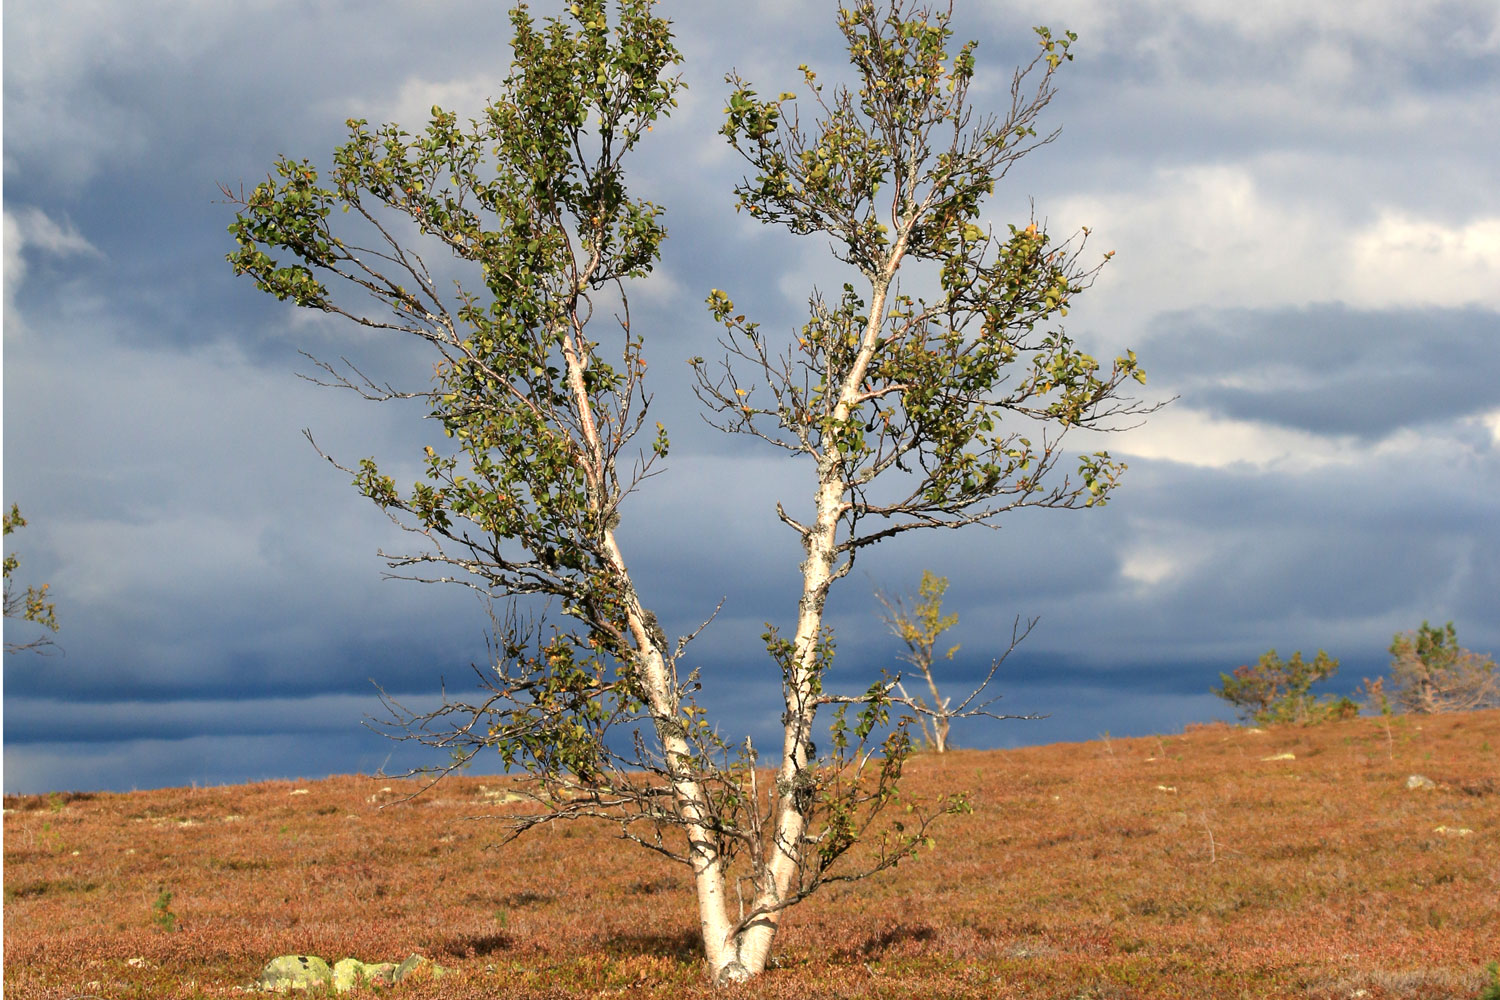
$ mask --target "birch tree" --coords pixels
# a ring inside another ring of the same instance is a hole
[[[1014,160],[1047,140],[1035,126],[1072,39],[1039,29],[1037,57],[1015,74],[1007,110],[991,116],[972,109],[973,43],[950,54],[949,10],[861,3],[837,15],[856,72],[852,87],[825,87],[806,69],[809,122],[803,128],[791,93],[767,102],[732,75],[723,134],[750,166],[737,203],[758,219],[832,240],[851,280],[830,302],[814,290],[807,325],[784,343],[738,313],[724,290],[708,295],[710,314],[726,328],[722,365],[695,360],[698,392],[725,431],[753,434],[805,461],[817,482],[804,516],[776,509],[806,550],[791,633],[767,625],[768,683],[781,685],[783,739],[766,770],[752,741],[724,738],[694,697],[704,683],[688,652],[696,631],[671,639],[634,581],[618,533],[632,490],[668,456],[667,429],[647,419],[646,334],[631,323],[628,288],[659,260],[663,208],[627,194],[625,160],[676,102],[678,52],[650,0],[582,0],[541,24],[521,5],[512,12],[514,61],[503,91],[469,124],[439,107],[419,133],[353,119],[326,183],[311,161],[282,158],[264,183],[239,194],[231,265],[276,298],[430,344],[436,361],[429,386],[401,390],[347,365],[320,363],[318,379],[374,399],[421,399],[444,436],[422,452],[423,479],[405,489],[372,458],[346,467],[359,490],[416,537],[413,551],[387,555],[392,575],[463,583],[497,599],[550,600],[554,619],[512,602],[497,618],[492,662],[477,668],[480,696],[416,714],[392,703],[400,736],[447,750],[456,768],[483,751],[524,774],[532,809],[512,817],[514,833],[553,821],[601,817],[618,823],[621,836],[687,866],[693,881],[706,961],[715,983],[742,981],[764,970],[785,912],[823,886],[886,870],[929,842],[932,821],[968,807],[962,798],[904,801],[897,786],[912,743],[883,676],[855,695],[826,685],[836,640],[823,621],[826,596],[863,548],[910,529],[984,524],[1017,506],[1078,507],[1104,503],[1124,467],[1102,452],[1064,458],[1063,435],[1144,411],[1120,390],[1143,375],[1132,353],[1101,366],[1053,323],[1094,276],[1079,239],[1055,242],[1036,221],[995,234],[981,228],[981,203]],[[939,275],[932,301],[901,295],[894,282],[907,260],[930,261]],[[461,272],[452,292],[427,261],[436,252]]]
[[[924,569],[915,597],[890,596],[878,590],[875,597],[886,610],[881,617],[890,632],[907,647],[899,658],[914,670],[927,689],[927,696],[908,693],[902,671],[889,684],[891,702],[912,715],[919,726],[924,743],[938,753],[947,752],[952,721],[956,719],[982,717],[1001,719],[1041,718],[1037,716],[999,715],[988,710],[995,699],[981,700],[1005,659],[1036,626],[1038,619],[1029,619],[1023,627],[1019,616],[1013,624],[1011,640],[1006,650],[993,660],[987,673],[976,686],[956,702],[953,695],[943,695],[938,686],[935,670],[937,641],[943,633],[958,623],[957,613],[943,614],[942,602],[949,580]],[[945,651],[942,658],[951,661],[961,646],[955,643]]]

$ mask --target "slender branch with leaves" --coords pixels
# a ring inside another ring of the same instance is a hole
[[[952,7],[930,8],[899,0],[886,8],[863,2],[840,10],[838,20],[856,76],[853,86],[823,84],[814,70],[801,66],[807,101],[786,92],[769,101],[732,73],[723,133],[750,169],[736,189],[738,207],[763,222],[828,240],[851,274],[835,297],[811,290],[807,324],[785,342],[737,310],[729,294],[715,288],[706,304],[726,331],[718,364],[694,357],[698,395],[723,431],[750,435],[803,459],[816,475],[810,512],[799,516],[778,504],[778,517],[798,534],[805,552],[796,631],[777,651],[784,670],[784,730],[776,847],[763,898],[781,899],[794,880],[796,848],[809,827],[794,790],[815,759],[811,747],[818,708],[837,701],[823,691],[824,605],[832,583],[848,574],[860,549],[915,529],[985,524],[1018,507],[1079,508],[1105,503],[1125,467],[1102,451],[1076,456],[1077,474],[1053,474],[1064,460],[1063,439],[1072,428],[1120,429],[1156,407],[1125,396],[1126,385],[1146,379],[1132,351],[1103,367],[1056,324],[1108,258],[1084,260],[1086,233],[1057,243],[1035,219],[997,234],[980,226],[982,203],[1017,160],[1053,139],[1037,127],[1075,36],[1037,28],[1039,52],[1012,77],[1009,108],[1001,115],[978,114],[969,99],[975,64],[973,42],[950,54]],[[936,269],[936,292],[928,298],[901,293],[897,276],[910,261]],[[770,922],[749,930],[745,951],[761,956],[776,929]],[[889,681],[870,688],[889,694]]]
[[[27,586],[24,592],[13,590],[12,574],[20,567],[19,557],[11,551],[7,540],[3,563],[4,590],[3,599],[4,619],[37,624],[55,634],[59,629],[54,603],[48,599],[50,584],[43,584],[39,587]],[[57,647],[55,643],[47,634],[25,640],[13,640],[7,637],[4,644],[5,653],[33,652],[45,653]],[[17,504],[13,504],[10,510],[3,515],[3,534],[6,539],[15,531],[28,525]]]
[[[347,363],[318,363],[314,379],[375,399],[421,400],[445,436],[423,450],[421,480],[404,489],[371,458],[343,467],[360,491],[415,537],[414,551],[387,555],[392,576],[461,583],[509,604],[495,615],[490,662],[476,668],[479,696],[415,712],[389,699],[395,735],[446,751],[438,776],[488,752],[522,773],[531,809],[511,818],[514,833],[559,820],[609,818],[623,837],[691,869],[706,959],[715,982],[741,981],[765,969],[784,912],[826,884],[882,872],[931,842],[931,823],[968,805],[960,796],[922,804],[899,798],[898,781],[913,744],[888,676],[849,696],[826,687],[836,640],[822,620],[825,596],[862,547],[910,529],[983,523],[1016,506],[1078,507],[1105,502],[1123,466],[1096,452],[1055,483],[1063,433],[1075,426],[1106,427],[1151,409],[1119,394],[1126,381],[1145,379],[1131,353],[1103,369],[1051,323],[1094,276],[1079,239],[1057,244],[1033,222],[998,240],[977,225],[981,203],[1014,160],[1047,141],[1034,126],[1073,38],[1040,30],[1037,58],[1016,76],[1007,113],[985,118],[970,108],[973,44],[949,56],[949,10],[861,3],[838,16],[856,73],[855,89],[825,88],[806,70],[813,115],[803,130],[789,94],[765,103],[733,75],[724,134],[753,170],[738,190],[740,206],[765,221],[832,237],[855,278],[830,305],[814,290],[811,319],[785,352],[716,290],[708,305],[730,332],[721,376],[697,362],[698,390],[720,427],[755,434],[803,458],[817,473],[811,513],[800,521],[777,506],[807,550],[794,630],[767,625],[763,640],[785,704],[781,750],[766,770],[752,741],[723,737],[694,697],[707,679],[689,657],[697,628],[673,640],[636,586],[617,534],[630,494],[670,451],[665,427],[648,428],[645,336],[632,325],[627,292],[660,258],[663,208],[627,195],[625,160],[676,102],[678,49],[650,0],[582,0],[538,24],[522,4],[512,12],[514,64],[501,93],[470,123],[439,107],[419,133],[353,120],[326,182],[311,161],[281,158],[267,181],[236,195],[234,269],[280,300],[428,343],[436,358],[427,388],[396,388]],[[942,294],[931,302],[898,294],[893,283],[907,258],[937,264]],[[822,707],[830,732],[821,754],[811,739]],[[1042,428],[1025,438],[1010,420]]]

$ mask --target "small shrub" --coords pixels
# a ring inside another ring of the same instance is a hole
[[[1392,716],[1395,710],[1390,698],[1386,691],[1384,678],[1364,678],[1362,685],[1356,692],[1360,702],[1369,710],[1384,717]]]
[[[1308,724],[1355,717],[1359,706],[1350,698],[1329,696],[1319,699],[1310,694],[1312,684],[1330,677],[1337,671],[1339,662],[1320,649],[1312,663],[1305,662],[1300,651],[1294,653],[1290,660],[1282,661],[1273,648],[1262,656],[1256,666],[1243,665],[1229,674],[1220,674],[1222,684],[1212,692],[1234,705],[1241,718],[1261,724],[1290,723]]]
[[[1392,655],[1391,678],[1397,704],[1407,712],[1426,713],[1500,707],[1500,676],[1493,658],[1481,656],[1457,645],[1455,627],[1451,621],[1442,628],[1434,628],[1424,621],[1418,631],[1396,634],[1389,651]]]
[[[175,932],[178,928],[178,916],[170,910],[170,906],[173,896],[172,892],[163,887],[152,905],[152,921],[161,930],[168,933]]]
[[[1491,962],[1485,967],[1490,979],[1475,1000],[1500,1000],[1500,962]]]

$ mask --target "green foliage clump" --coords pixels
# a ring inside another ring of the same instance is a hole
[[[1233,705],[1241,718],[1261,724],[1293,723],[1306,724],[1349,718],[1358,714],[1358,705],[1346,696],[1326,696],[1320,699],[1309,693],[1312,684],[1330,678],[1338,670],[1339,662],[1320,649],[1311,663],[1305,662],[1300,651],[1294,653],[1290,660],[1283,661],[1273,648],[1263,655],[1256,666],[1241,665],[1230,674],[1220,674],[1221,684],[1212,692]]]
[[[8,551],[3,558],[4,593],[3,600],[3,617],[36,623],[53,632],[59,629],[54,604],[47,600],[50,584],[43,584],[39,587],[28,586],[23,594],[12,592],[12,573],[19,568],[19,557]],[[14,503],[9,511],[3,515],[3,535],[7,537],[28,523]],[[18,652],[26,650],[41,650],[54,644],[44,637],[25,642],[5,642],[5,652]]]
[[[151,907],[153,924],[161,930],[167,933],[174,933],[178,928],[178,917],[170,908],[173,896],[171,891],[163,887],[156,898]]]
[[[1500,962],[1489,962],[1485,969],[1489,976],[1489,981],[1475,1000],[1500,1000]]]

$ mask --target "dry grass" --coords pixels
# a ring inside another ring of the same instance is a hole
[[[1395,720],[1368,719],[1262,732],[1212,725],[1179,735],[918,758],[909,768],[911,795],[970,789],[977,809],[942,828],[936,850],[875,881],[828,891],[793,912],[778,942],[778,968],[727,997],[1224,998],[1475,998],[1484,982],[1479,968],[1500,953],[1500,711]],[[459,778],[414,801],[376,808],[405,786],[362,776],[321,781],[94,795],[7,798],[4,822],[4,965],[6,998],[233,997],[271,956],[291,952],[392,961],[418,950],[454,970],[445,980],[396,989],[398,997],[705,997],[690,888],[681,870],[616,840],[608,827],[553,828],[495,851],[496,827],[466,817],[506,812],[479,793],[498,779]],[[1413,772],[1439,782],[1434,790],[1407,790]],[[164,929],[163,889],[178,929]]]

